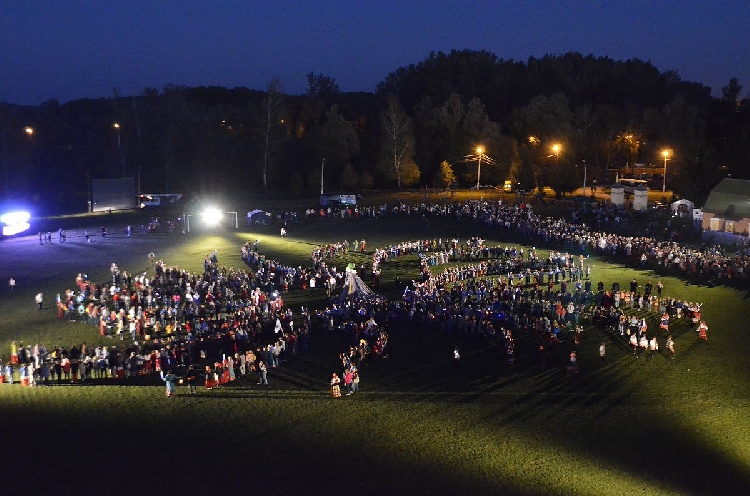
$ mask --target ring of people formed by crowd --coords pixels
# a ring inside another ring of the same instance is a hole
[[[508,206],[501,211],[502,204],[484,202],[485,211],[474,207],[484,203],[469,201],[453,210],[446,206],[394,207],[390,214],[422,214],[426,211],[432,214],[466,216],[485,222],[491,227],[497,226],[507,229],[516,226],[517,231],[527,236],[539,237],[548,243],[562,241],[565,246],[577,247],[584,251],[588,249],[611,256],[620,254],[637,259],[641,266],[650,263],[667,269],[674,268],[721,279],[725,272],[717,267],[728,268],[728,277],[747,278],[747,253],[740,251],[721,260],[717,246],[701,250],[682,248],[675,242],[659,242],[652,238],[636,238],[589,231],[587,227],[549,219],[532,218],[531,209],[523,205]],[[637,311],[658,312],[660,319],[659,328],[667,332],[669,316],[680,318],[686,314],[698,327],[699,337],[706,339],[707,324],[700,320],[701,304],[687,302],[669,297],[661,298],[661,287],[658,288],[659,297],[652,294],[653,286],[649,281],[643,296],[636,288],[628,292],[619,290],[619,283],[614,284],[612,290],[605,291],[600,282],[596,293],[591,292],[590,285],[582,294],[579,287],[571,294],[573,299],[579,294],[587,295],[593,302],[587,313],[594,325],[620,330],[620,336],[635,334],[639,343],[643,344],[646,329],[645,318],[641,318],[638,326],[611,325],[613,321],[618,323],[627,319],[620,305]],[[468,243],[457,253],[454,239],[446,242],[444,251],[430,253],[422,267],[442,264],[456,259],[479,258],[499,248],[484,247],[480,250]],[[388,256],[433,250],[442,244],[441,241],[413,241],[375,250],[371,274],[374,283],[381,264]],[[577,319],[581,312],[576,310],[576,302],[555,301],[553,314],[561,318],[567,313]],[[536,321],[534,327],[553,331],[549,339],[554,340],[559,333],[559,323],[547,316]],[[461,269],[452,268],[442,276],[449,278],[461,277],[476,270],[474,266]],[[549,291],[556,284],[561,272],[564,286],[564,268],[557,267],[548,276]],[[584,274],[589,279],[590,269],[582,264],[576,273],[575,263],[568,269],[572,279]],[[513,341],[509,331],[501,327],[507,351],[512,355]],[[647,347],[651,355],[659,349],[653,329]],[[666,350],[670,357],[674,357],[674,338],[666,334]],[[386,215],[388,209],[384,207],[369,211],[369,215]],[[576,345],[580,342],[582,327],[576,324],[574,333]],[[341,215],[341,219],[351,217],[351,208]],[[325,311],[335,314],[343,311],[335,307]],[[604,342],[600,347],[600,356],[606,356]],[[552,308],[551,301],[541,306],[548,310]],[[562,287],[558,295],[568,295]],[[389,311],[398,313],[400,309],[391,307]],[[526,280],[526,276],[519,274],[519,281]],[[335,256],[339,250],[332,250],[330,257]],[[513,278],[509,274],[508,281],[511,287]],[[527,222],[523,222],[524,209]],[[533,277],[538,282],[538,274]],[[576,361],[573,353],[571,361]]]
[[[658,348],[654,335],[643,345],[647,319],[624,315],[623,308],[659,313],[660,329],[668,332],[670,318],[691,318],[701,339],[707,339],[708,326],[700,318],[701,305],[667,297],[631,287],[629,293],[614,286],[606,291],[599,282],[596,293],[591,290],[590,267],[566,253],[552,252],[543,264],[532,247],[524,260],[523,248],[488,247],[478,236],[460,244],[457,238],[409,241],[373,250],[370,283],[377,288],[381,266],[391,257],[418,253],[422,278],[400,301],[390,302],[378,296],[337,301],[335,291],[345,280],[345,273],[326,263],[350,249],[346,240],[312,250],[310,268],[288,266],[259,254],[258,242],[241,246],[242,259],[252,270],[220,269],[216,252],[206,255],[202,277],[156,262],[154,279],[149,280],[145,273],[134,276],[112,264],[112,284],[94,284],[82,273],[76,279],[77,291],[69,290],[57,298],[58,317],[98,324],[101,335],[122,340],[129,335],[131,343],[90,348],[85,345],[47,349],[42,345],[12,344],[11,359],[4,369],[6,382],[13,381],[17,368],[22,382],[84,381],[99,377],[122,377],[162,373],[177,367],[187,368],[187,382],[195,381],[194,358],[212,363],[205,370],[206,387],[218,387],[248,373],[258,373],[259,384],[267,384],[267,368],[278,367],[283,357],[296,354],[299,342],[306,344],[314,317],[302,308],[302,327],[295,330],[292,312],[284,308],[282,294],[292,288],[311,289],[322,282],[332,300],[327,309],[314,311],[317,326],[348,330],[357,344],[340,357],[353,375],[352,359],[372,352],[384,357],[389,334],[375,322],[419,319],[443,331],[476,334],[499,335],[493,320],[501,322],[499,336],[512,363],[515,331],[532,329],[553,345],[564,327],[578,345],[583,329],[577,321],[585,313],[593,324],[616,332],[631,344],[636,335],[635,353],[644,348],[652,355]],[[468,200],[464,203],[350,207],[338,211],[320,210],[320,217],[350,218],[409,215],[467,218],[504,231],[512,230],[525,239],[560,245],[573,250],[592,251],[610,256],[623,256],[643,266],[650,265],[708,277],[747,280],[748,250],[727,254],[718,247],[686,248],[673,241],[659,241],[651,237],[631,237],[596,231],[583,224],[536,216],[530,205]],[[432,267],[469,260],[475,262],[465,267],[450,267],[433,276]],[[351,249],[366,253],[365,240],[353,240]],[[664,347],[674,357],[674,339],[669,334]],[[358,274],[364,279],[368,271],[362,264]],[[310,210],[306,217],[317,217],[317,211]],[[568,291],[566,285],[575,283],[575,290]],[[259,342],[272,336],[269,343]]]
[[[390,207],[386,205],[355,206],[321,209],[319,217],[312,208],[308,211],[307,218],[380,218],[388,216],[437,217],[472,220],[501,231],[512,232],[530,242],[542,242],[567,248],[625,258],[631,265],[669,271],[675,271],[683,275],[722,282],[729,282],[747,285],[750,274],[750,236],[744,244],[733,251],[719,245],[705,244],[698,248],[684,245],[672,239],[661,240],[649,235],[629,236],[592,228],[588,225],[534,214],[533,206],[525,202],[505,203],[501,200],[468,200],[464,202],[453,202],[434,204],[423,202],[410,205],[400,202]],[[644,215],[617,209],[611,206],[594,209],[593,221],[596,226],[618,228],[627,216]],[[645,217],[633,217],[629,223],[638,225]],[[581,216],[581,210],[571,213],[574,221]]]

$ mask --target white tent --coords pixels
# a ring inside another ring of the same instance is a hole
[[[675,202],[671,204],[671,210],[672,214],[678,216],[692,219],[694,210],[694,203],[688,200],[682,199]]]
[[[247,225],[253,225],[267,223],[270,221],[271,213],[258,209],[247,212]]]
[[[367,299],[377,296],[362,280],[358,275],[355,269],[351,267],[347,267],[346,272],[346,277],[342,292],[339,297],[339,302],[342,302],[348,298],[361,299]]]

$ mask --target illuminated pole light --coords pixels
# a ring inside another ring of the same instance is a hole
[[[556,143],[551,146],[553,152],[556,157],[556,162],[559,163],[559,155],[562,149],[562,146],[558,143]]]
[[[668,149],[664,149],[661,153],[664,158],[663,179],[662,193],[666,192],[666,181],[667,165],[667,161],[670,155],[670,150]]]
[[[484,151],[484,147],[480,146],[476,148],[476,151],[478,155],[478,160],[477,181],[477,190],[480,190],[480,186],[481,164],[482,158]]]
[[[124,175],[125,164],[125,160],[122,152],[121,139],[121,125],[117,122],[113,122],[112,126],[115,130],[117,134],[117,138],[118,154],[119,154],[122,171],[121,171]]]
[[[29,136],[33,136],[35,133],[35,129],[29,126],[27,126],[24,128],[24,132]]]
[[[556,158],[556,168],[559,167],[559,156],[562,149],[562,145],[558,143],[554,143],[551,147],[552,151]]]
[[[209,226],[215,226],[219,224],[223,216],[222,212],[217,208],[207,208],[203,213],[204,222]]]

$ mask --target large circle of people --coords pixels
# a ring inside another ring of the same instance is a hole
[[[595,231],[586,225],[537,216],[528,204],[506,205],[499,201],[468,201],[463,203],[365,206],[306,211],[306,218],[368,218],[400,215],[470,219],[529,241],[561,246],[565,251],[551,251],[543,259],[539,249],[508,246],[489,247],[479,236],[462,242],[457,238],[407,241],[373,250],[370,267],[360,266],[356,273],[377,289],[382,268],[389,258],[418,254],[420,277],[406,285],[401,300],[388,300],[376,294],[339,296],[336,289],[343,286],[347,274],[329,263],[349,251],[366,252],[366,240],[340,241],[313,249],[310,268],[291,267],[262,255],[257,241],[245,243],[240,249],[248,270],[220,267],[216,251],[205,256],[202,276],[154,261],[154,278],[145,273],[134,275],[111,264],[112,282],[96,284],[80,273],[75,280],[77,290],[66,290],[56,301],[58,317],[98,325],[99,334],[113,339],[111,346],[58,346],[48,350],[42,345],[12,344],[10,361],[4,368],[3,380],[13,382],[17,374],[21,383],[78,382],[107,377],[121,378],[161,373],[182,368],[189,382],[204,374],[206,387],[216,387],[246,375],[258,374],[259,384],[267,384],[266,372],[307,348],[311,327],[341,330],[351,336],[352,346],[340,354],[345,376],[358,376],[357,367],[367,355],[387,356],[388,325],[403,322],[418,323],[424,328],[449,334],[480,335],[502,345],[510,363],[514,363],[518,333],[536,337],[540,363],[547,364],[555,355],[556,344],[572,336],[573,347],[567,369],[577,369],[577,348],[583,332],[582,318],[628,343],[636,356],[658,352],[657,334],[662,331],[668,358],[674,356],[674,341],[669,332],[669,319],[690,318],[702,339],[707,339],[708,326],[700,319],[701,305],[662,295],[661,283],[639,286],[634,279],[628,288],[599,284],[594,292],[587,257],[570,255],[570,250],[627,258],[632,264],[665,270],[673,269],[708,278],[746,281],[750,262],[747,250],[727,254],[719,247],[687,248],[675,242]],[[311,289],[324,287],[331,301],[325,309],[309,312],[303,307],[296,327],[293,311],[284,307],[283,294],[292,289]],[[656,313],[659,330],[648,330],[647,312]],[[199,363],[206,368],[199,375],[194,367]],[[468,264],[436,269],[453,262]],[[606,353],[604,340],[599,348],[602,358]],[[296,213],[282,215],[296,222]]]

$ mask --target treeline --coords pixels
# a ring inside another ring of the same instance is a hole
[[[147,88],[137,95],[77,100],[61,104],[53,99],[35,108],[0,104],[0,157],[2,161],[2,192],[6,197],[35,195],[38,201],[68,207],[86,205],[88,179],[140,175],[142,191],[216,192],[241,189],[313,193],[319,190],[323,168],[326,190],[358,191],[373,188],[437,187],[500,184],[508,178],[524,190],[546,185],[562,195],[580,186],[584,163],[590,175],[639,163],[663,166],[663,150],[668,149],[668,179],[671,190],[700,202],[722,176],[750,178],[750,99],[742,99],[742,89],[736,78],[729,81],[717,99],[705,85],[681,80],[675,72],[661,72],[647,61],[621,60],[570,53],[520,61],[504,60],[487,51],[456,51],[431,54],[418,64],[399,68],[384,78],[374,93],[341,93],[333,77],[310,73],[306,95],[286,95],[281,81],[271,80],[264,92],[241,88],[167,86],[161,89]]]

